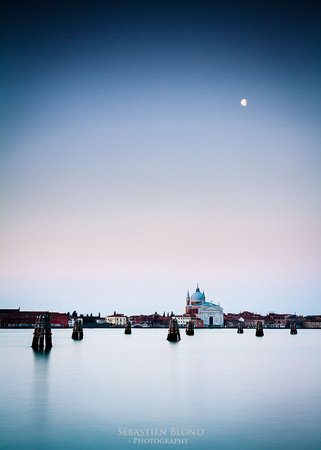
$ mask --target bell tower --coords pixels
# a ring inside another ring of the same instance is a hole
[[[186,306],[189,306],[190,304],[190,298],[189,291],[187,291],[186,302]]]

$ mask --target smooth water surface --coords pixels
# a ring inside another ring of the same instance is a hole
[[[31,349],[32,330],[2,330],[0,334],[1,382],[0,449],[131,449],[140,448],[239,449],[321,449],[321,330],[298,330],[298,335],[290,335],[289,330],[264,330],[264,337],[255,337],[255,330],[245,330],[243,335],[237,334],[235,329],[195,329],[195,336],[188,336],[181,330],[182,341],[175,343],[166,342],[167,329],[133,329],[132,335],[124,335],[124,329],[84,329],[84,341],[72,341],[70,329],[53,329],[53,348],[48,354],[36,353]]]

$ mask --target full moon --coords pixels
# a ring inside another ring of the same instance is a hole
[[[247,106],[247,99],[242,99],[240,102],[242,106]]]

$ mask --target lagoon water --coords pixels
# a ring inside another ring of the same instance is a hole
[[[166,342],[167,329],[133,329],[132,335],[124,335],[124,329],[84,329],[84,341],[72,341],[70,329],[53,329],[53,348],[48,354],[36,353],[30,348],[33,330],[1,330],[0,331],[0,350],[1,366],[0,449],[112,449],[167,448],[231,450],[238,449],[321,449],[321,330],[298,330],[298,335],[290,335],[289,330],[266,330],[263,338],[255,337],[255,330],[245,330],[244,335],[238,335],[235,329],[195,329],[195,336],[188,336],[181,330],[182,341],[175,343]]]

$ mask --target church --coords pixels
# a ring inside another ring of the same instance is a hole
[[[186,307],[185,309],[186,315],[195,316],[202,320],[204,327],[224,327],[224,321],[223,308],[219,305],[206,301],[204,291],[200,292],[198,283],[195,293],[194,292],[190,298],[189,291],[187,292],[186,303]]]

